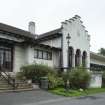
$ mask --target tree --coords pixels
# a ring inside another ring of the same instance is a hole
[[[98,54],[100,54],[104,56],[105,56],[105,48],[101,48],[98,50]]]

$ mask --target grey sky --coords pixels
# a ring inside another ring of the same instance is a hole
[[[26,30],[28,29],[28,22],[31,21],[35,21],[36,23],[36,33],[42,33],[60,27],[62,21],[63,21],[70,18],[76,14],[80,15],[81,16],[85,26],[91,36],[91,50],[96,52],[100,47],[104,47],[105,49],[105,0],[0,0],[0,22],[15,26],[23,29]]]

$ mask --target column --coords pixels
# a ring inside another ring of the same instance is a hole
[[[84,62],[85,66],[84,64],[85,68],[87,68],[87,54],[84,61],[85,63]]]
[[[82,66],[82,55],[80,55],[79,60],[79,66]]]
[[[91,56],[87,55],[86,60],[86,68],[90,68],[90,57]]]

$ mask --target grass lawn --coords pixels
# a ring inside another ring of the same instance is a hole
[[[49,90],[49,92],[59,95],[65,96],[68,97],[81,96],[92,94],[98,93],[105,92],[105,88],[91,88],[84,91],[76,90],[71,90],[67,91],[63,88],[54,88],[56,89]]]

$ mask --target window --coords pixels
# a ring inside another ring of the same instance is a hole
[[[52,58],[52,53],[50,52],[48,52],[48,60],[51,60]]]
[[[0,69],[2,70],[3,68],[3,70],[11,72],[12,70],[12,66],[13,60],[12,62],[13,58],[12,60],[13,55],[12,52],[12,48],[10,49],[4,48],[0,48]]]
[[[34,58],[38,58],[38,50],[36,49],[34,49]]]
[[[47,52],[44,51],[43,54],[43,59],[47,59],[46,60],[48,59],[48,56]]]
[[[5,67],[8,68],[6,69],[11,68],[11,52],[9,51],[5,51]]]
[[[44,50],[34,49],[34,58],[43,59],[47,60],[51,60],[52,58],[52,53]]]
[[[40,50],[38,50],[38,58],[42,59],[43,57],[43,52]]]

